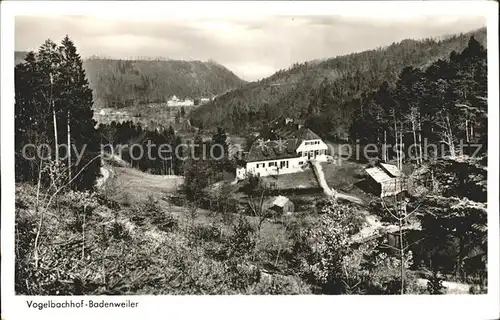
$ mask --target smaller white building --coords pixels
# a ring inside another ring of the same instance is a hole
[[[174,95],[171,99],[167,101],[167,106],[172,107],[193,106],[194,104],[194,100],[189,98],[182,100],[181,100],[177,97]]]
[[[272,210],[281,215],[282,214],[289,214],[293,212],[294,212],[295,207],[293,202],[289,199],[286,197],[280,195],[270,199],[264,203],[264,208],[267,210]]]

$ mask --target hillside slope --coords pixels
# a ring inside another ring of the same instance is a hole
[[[121,107],[130,105],[134,102],[145,103],[159,103],[166,102],[171,96],[175,95],[180,98],[211,97],[239,87],[246,83],[225,67],[214,62],[168,60],[164,61],[151,61],[139,60],[135,61],[123,60],[90,59],[83,62],[91,86],[94,90],[94,102],[96,106]]]
[[[378,88],[382,82],[394,83],[402,69],[407,66],[425,67],[438,59],[447,59],[452,51],[462,51],[467,45],[469,38],[473,36],[484,45],[486,41],[486,29],[482,28],[465,34],[451,36],[441,40],[428,39],[422,40],[404,40],[386,47],[337,57],[320,61],[295,64],[287,70],[281,70],[269,77],[257,82],[250,83],[240,88],[218,97],[214,101],[194,110],[190,116],[193,124],[198,127],[209,128],[221,125],[230,131],[240,133],[258,129],[266,122],[278,116],[306,119],[316,112],[329,112],[335,114],[349,124],[350,110],[341,107],[343,103]],[[330,97],[328,105],[321,101],[324,96]],[[342,132],[348,128],[339,128]]]
[[[120,60],[112,59],[93,58],[84,60],[83,65],[94,96],[94,107],[99,108],[109,107],[114,108],[120,108],[139,104],[156,103],[164,103],[174,95],[180,98],[188,98],[211,97],[237,88],[247,83],[225,67],[215,62],[168,60]],[[23,61],[27,52],[15,52],[15,63],[17,64]]]

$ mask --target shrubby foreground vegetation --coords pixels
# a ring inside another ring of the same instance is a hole
[[[24,185],[16,189],[16,293],[21,294],[63,295],[82,294],[283,294],[398,293],[399,269],[397,259],[377,250],[367,244],[353,251],[348,242],[351,227],[346,216],[353,213],[349,207],[328,201],[309,217],[299,216],[287,217],[273,235],[258,232],[255,225],[244,216],[236,215],[229,221],[216,216],[208,223],[197,223],[187,215],[173,215],[153,199],[129,206],[121,206],[93,193],[65,192],[45,214],[38,246],[39,259],[35,268],[33,248],[39,227],[36,209],[36,191],[32,186]],[[411,282],[406,290],[417,290]]]

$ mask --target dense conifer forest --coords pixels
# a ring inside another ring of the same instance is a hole
[[[404,68],[411,67],[424,71],[436,61],[449,59],[452,52],[460,52],[467,47],[471,35],[481,44],[485,46],[486,36],[486,29],[481,29],[469,33],[456,35],[439,40],[430,39],[420,40],[404,40],[386,47],[332,58],[317,62],[296,63],[287,70],[281,70],[269,77],[257,82],[253,82],[219,97],[212,102],[194,111],[191,116],[192,124],[204,128],[222,126],[231,132],[240,133],[256,130],[265,123],[279,116],[308,120],[319,134],[326,136],[347,137],[352,121],[352,114],[356,112],[359,104],[369,104],[367,97],[384,85],[393,88],[400,77]]]

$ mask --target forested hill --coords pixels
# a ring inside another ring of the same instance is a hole
[[[90,84],[94,91],[94,102],[96,106],[103,105],[112,107],[113,103],[117,106],[128,105],[134,101],[142,103],[158,103],[165,102],[174,95],[181,98],[211,97],[242,86],[246,83],[225,67],[214,62],[168,60],[164,61],[154,61],[138,60],[134,61],[124,60],[89,59],[84,61],[84,67],[87,73]]]
[[[221,126],[230,131],[240,133],[260,128],[264,122],[279,116],[307,119],[316,114],[332,113],[340,120],[336,124],[335,132],[342,133],[347,132],[351,122],[350,117],[351,109],[342,107],[346,102],[377,89],[384,82],[394,84],[403,68],[410,66],[425,68],[438,59],[448,59],[452,51],[460,52],[466,47],[471,36],[485,46],[487,29],[483,28],[469,33],[450,36],[440,40],[431,39],[419,40],[404,40],[386,47],[327,59],[320,62],[306,62],[292,65],[288,70],[281,70],[269,77],[257,82],[253,82],[219,97],[212,102],[194,110],[191,115],[191,121],[194,125],[205,128]]]
[[[85,59],[83,65],[93,92],[95,107],[111,107],[117,108],[129,106],[134,104],[151,103],[160,103],[165,102],[174,95],[180,98],[188,98],[210,97],[226,92],[244,85],[245,81],[239,78],[232,72],[223,66],[213,61],[204,62],[199,61],[161,60],[121,60],[97,58]],[[16,52],[15,56],[16,64],[23,60],[27,52]]]

